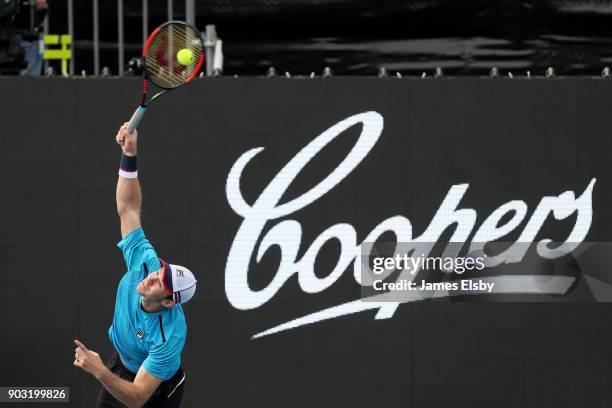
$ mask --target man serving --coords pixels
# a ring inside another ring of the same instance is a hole
[[[115,350],[106,367],[98,354],[76,340],[74,365],[93,375],[102,385],[98,401],[98,408],[140,407],[153,408],[178,408],[183,397],[185,375],[181,367],[180,355],[186,339],[186,323],[181,305],[192,298],[196,289],[196,280],[192,272],[181,266],[169,264],[159,258],[149,241],[145,237],[140,221],[142,194],[137,176],[137,131],[128,134],[126,122],[115,136],[118,143],[123,142],[121,163],[116,193],[117,209],[120,219],[122,240],[117,244],[123,253],[128,270],[121,280],[117,292],[113,321],[108,333]]]

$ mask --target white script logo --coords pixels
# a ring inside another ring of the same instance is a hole
[[[382,135],[384,119],[379,113],[371,111],[351,116],[332,126],[310,142],[281,169],[251,205],[245,201],[240,189],[241,176],[249,162],[265,148],[261,147],[251,149],[241,155],[230,170],[226,185],[227,200],[233,211],[243,219],[228,254],[225,272],[225,289],[227,298],[233,307],[242,310],[256,309],[271,300],[289,278],[296,273],[301,290],[307,293],[319,293],[332,286],[351,265],[356,283],[362,284],[359,269],[363,243],[374,243],[384,232],[393,232],[400,243],[436,243],[449,224],[457,225],[450,242],[465,242],[476,227],[477,211],[470,208],[458,208],[470,184],[452,185],[425,231],[419,237],[414,237],[410,220],[400,214],[386,219],[372,229],[362,243],[357,243],[357,233],[352,225],[345,223],[334,224],[322,232],[310,245],[302,257],[297,259],[302,237],[301,223],[293,219],[286,219],[274,224],[262,238],[262,232],[267,224],[291,215],[320,199],[348,176],[365,158]],[[562,246],[570,251],[585,239],[592,222],[592,190],[597,179],[593,178],[579,197],[572,191],[566,191],[556,196],[544,196],[536,207],[516,242],[514,250],[510,249],[488,260],[488,265],[519,262],[525,254],[520,249],[528,247],[523,243],[532,243],[550,214],[555,220],[563,220],[576,213],[576,221]],[[355,125],[363,125],[362,132],[347,156],[320,182],[296,198],[284,203],[278,202],[303,168],[330,142]],[[477,228],[469,251],[480,250],[484,243],[499,239],[514,230],[527,217],[528,205],[523,200],[513,200],[498,206]],[[378,301],[374,296],[366,301],[358,299],[301,317],[256,334],[255,338],[332,318],[377,308],[375,319],[392,318],[400,302]],[[265,288],[256,291],[251,289],[248,283],[249,266],[255,253],[257,263],[273,245],[281,249],[281,260],[275,276]],[[328,240],[337,240],[341,246],[341,252],[335,268],[323,279],[315,275],[314,264],[317,254]],[[543,239],[537,245],[538,253],[543,257],[553,258],[559,256],[559,251],[549,248],[550,239]],[[450,245],[443,256],[456,256]]]

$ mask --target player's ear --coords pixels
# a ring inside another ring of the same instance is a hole
[[[162,300],[161,303],[165,308],[171,308],[175,306],[175,302],[174,301],[167,298],[166,298]]]

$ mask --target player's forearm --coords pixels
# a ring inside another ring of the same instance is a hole
[[[138,177],[137,139],[137,131],[135,130],[131,133],[127,132],[128,123],[125,123],[119,130],[116,136],[116,141],[122,146],[122,150],[116,194],[117,209],[120,215],[127,211],[133,212],[135,209],[139,214],[141,207],[142,197]]]
[[[124,380],[105,367],[101,372],[96,374],[96,377],[105,388],[118,400],[125,405],[131,408],[140,408],[146,401],[146,397],[145,397],[137,384]]]
[[[116,195],[117,210],[120,215],[127,210],[135,210],[140,211],[142,203],[142,194],[138,178],[128,179],[119,176],[117,184]]]

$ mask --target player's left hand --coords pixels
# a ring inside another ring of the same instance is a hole
[[[97,352],[90,350],[83,344],[79,340],[74,340],[74,342],[77,346],[75,349],[75,356],[74,365],[81,368],[85,371],[97,377],[106,368],[102,360]]]

